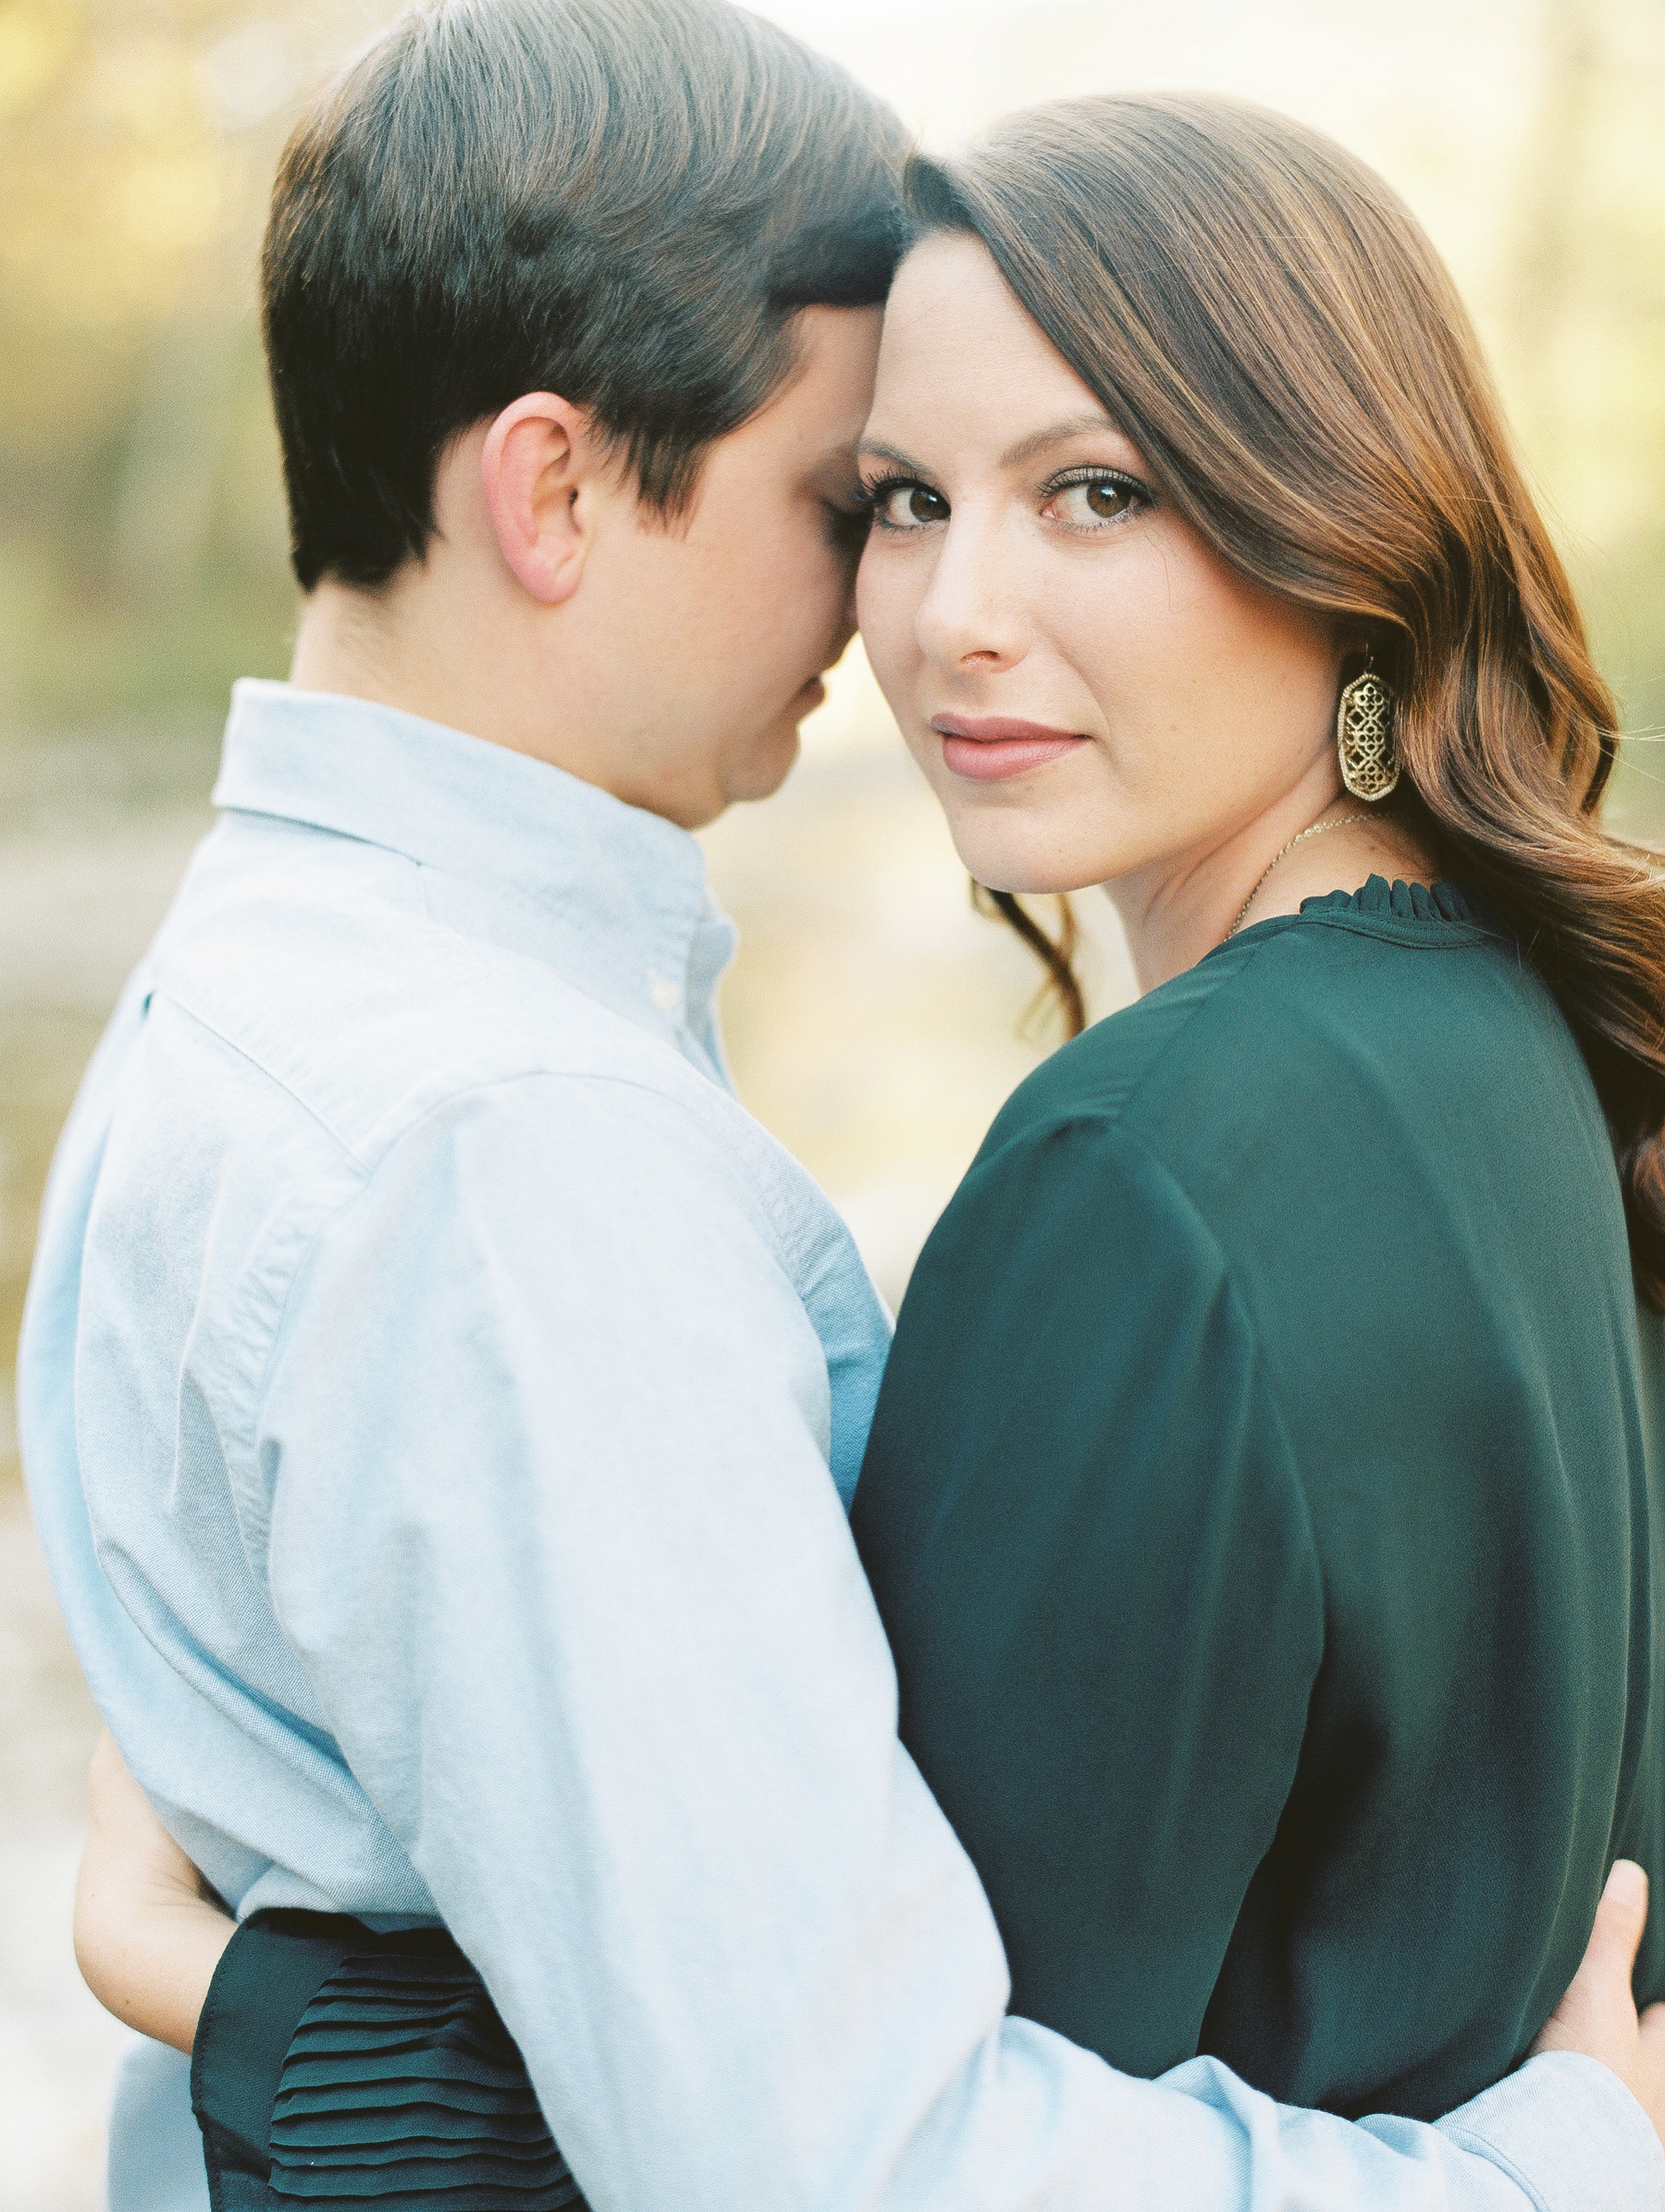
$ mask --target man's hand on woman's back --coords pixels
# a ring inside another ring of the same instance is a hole
[[[1561,2001],[1534,2045],[1534,2054],[1561,2050],[1595,2058],[1620,2076],[1645,2108],[1661,2140],[1665,2142],[1665,2004],[1655,2004],[1639,2019],[1632,1992],[1633,1969],[1648,1915],[1648,1879],[1644,1870],[1633,1862],[1620,1860],[1611,1871],[1583,1963]]]

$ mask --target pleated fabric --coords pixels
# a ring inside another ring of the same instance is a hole
[[[445,1932],[424,1930],[388,1939],[342,1961],[307,2005],[284,2061],[270,2126],[273,2194],[314,2206],[372,2204],[383,2212],[582,2212],[584,2199],[547,2127],[519,2053],[477,1974]]]
[[[379,1934],[346,1918],[285,1911],[256,1916],[235,1935],[200,2026],[192,2086],[204,2135],[215,2212],[290,2206],[314,2212],[587,2212],[584,2198],[544,2119],[521,2056],[478,1975],[447,1933],[435,1927]]]

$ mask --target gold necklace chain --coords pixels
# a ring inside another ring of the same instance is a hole
[[[1242,924],[1250,908],[1273,871],[1295,846],[1307,839],[1344,826],[1365,822],[1370,819],[1367,815],[1356,812],[1340,817],[1314,823],[1294,836],[1282,847],[1258,879],[1226,934],[1227,940],[1235,935]]]

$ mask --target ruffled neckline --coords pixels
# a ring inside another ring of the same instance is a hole
[[[1396,880],[1391,884],[1378,873],[1352,893],[1339,890],[1304,899],[1297,914],[1275,915],[1250,924],[1210,950],[1204,958],[1219,958],[1240,947],[1254,945],[1289,931],[1316,927],[1352,933],[1428,948],[1449,948],[1481,944],[1502,933],[1478,899],[1453,882],[1441,880],[1429,886]]]
[[[1338,891],[1304,899],[1299,913],[1330,915],[1353,913],[1376,919],[1392,919],[1426,925],[1446,922],[1471,927],[1483,924],[1483,919],[1470,896],[1457,884],[1440,879],[1430,886],[1396,880],[1390,884],[1380,874],[1373,874],[1363,887],[1351,893]]]

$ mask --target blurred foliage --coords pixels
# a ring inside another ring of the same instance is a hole
[[[1665,829],[1665,7],[1657,0],[1549,0],[1541,14],[1541,94],[1529,122],[1504,271],[1502,363],[1511,408],[1589,614],[1598,657],[1620,696],[1632,738],[1612,809],[1621,822],[1658,838]]]
[[[372,15],[336,7],[310,20],[298,8],[263,19],[221,0],[0,0],[0,722],[14,730],[218,711],[235,673],[282,673],[292,603],[253,304],[253,251],[274,154],[295,94]]]

